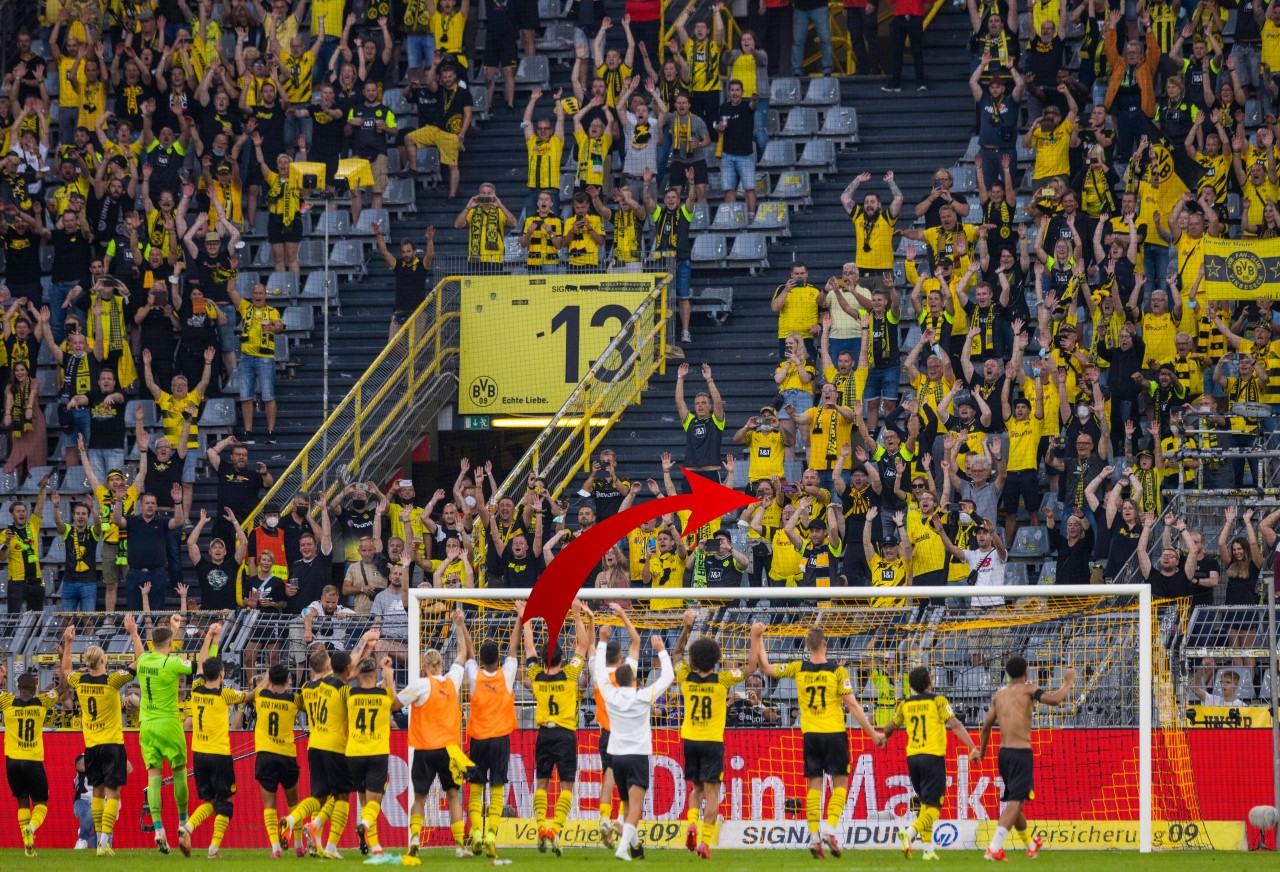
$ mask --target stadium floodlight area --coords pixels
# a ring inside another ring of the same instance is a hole
[[[644,640],[639,673],[645,682],[657,667],[648,639],[659,634],[671,649],[689,608],[695,612],[691,638],[709,634],[721,645],[723,670],[746,665],[753,622],[765,624],[764,645],[772,664],[805,658],[804,635],[815,625],[826,633],[829,660],[846,667],[856,696],[876,728],[892,720],[896,700],[906,697],[906,676],[916,665],[929,667],[935,692],[946,696],[975,739],[994,692],[1005,682],[1004,658],[1020,653],[1029,664],[1027,679],[1051,691],[1069,666],[1079,675],[1070,697],[1060,707],[1035,706],[1032,723],[1036,797],[1026,807],[1033,831],[1055,848],[1213,848],[1216,830],[1200,818],[1184,721],[1176,710],[1168,658],[1153,637],[1154,611],[1148,585],[994,587],[585,589],[580,592],[596,625],[619,625],[607,604],[621,602]],[[732,689],[726,742],[720,847],[802,848],[807,840],[799,714],[802,709],[792,681],[753,679]],[[849,847],[895,847],[894,832],[915,816],[901,736],[881,750],[848,718],[852,769],[840,837]],[[505,650],[515,625],[515,602],[528,598],[529,590],[413,589],[409,615],[409,675],[418,675],[423,651],[435,648],[449,665],[457,654],[450,614],[461,606],[475,644],[492,638]],[[984,759],[972,764],[955,735],[948,737],[948,789],[936,838],[943,848],[985,848],[1000,811],[998,728]],[[655,709],[651,787],[643,813],[642,838],[660,847],[682,845],[686,794],[680,733],[682,707],[677,683]],[[579,705],[579,773],[565,847],[594,843],[600,785],[598,738],[586,665]],[[503,821],[499,842],[530,846],[531,799],[527,785],[535,762],[532,694],[517,682],[518,720],[507,799],[517,818]],[[427,826],[448,829],[442,797],[430,796]],[[559,641],[567,660],[573,656],[576,634],[568,618]],[[545,642],[545,624],[532,620],[537,646]],[[677,607],[654,610],[655,597]]]

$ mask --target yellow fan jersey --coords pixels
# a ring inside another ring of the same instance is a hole
[[[390,753],[391,714],[395,695],[393,690],[378,686],[369,688],[353,687],[347,692],[347,719],[350,731],[345,753],[349,757],[364,757],[386,755]]]
[[[309,748],[344,754],[347,749],[347,703],[348,687],[331,675],[318,680],[312,680],[303,685],[301,692],[310,732]]]
[[[548,674],[540,662],[532,658],[527,662],[526,669],[536,702],[535,720],[536,726],[552,725],[575,731],[578,724],[578,703],[579,697],[578,680],[585,663],[581,657],[575,656],[567,663],[562,665],[560,671],[553,675]]]
[[[906,756],[924,754],[945,757],[947,746],[946,734],[948,721],[955,717],[952,707],[944,696],[928,693],[914,695],[898,703],[892,722],[907,732],[908,740]]]
[[[56,702],[56,693],[50,691],[21,701],[11,693],[0,693],[0,710],[5,728],[4,751],[6,759],[38,762],[44,760],[43,728],[47,713]]]
[[[683,739],[697,741],[723,742],[727,711],[727,689],[745,680],[745,673],[739,669],[732,669],[703,676],[693,671],[687,662],[680,662],[676,668],[676,680],[684,697],[684,716],[680,734]]]
[[[230,706],[244,703],[247,694],[225,687],[207,688],[203,678],[198,678],[193,682],[191,695],[192,739],[192,752],[230,756],[229,730]]]
[[[852,694],[853,689],[846,669],[833,663],[816,664],[806,660],[797,660],[778,668],[777,673],[778,678],[791,678],[796,682],[801,719],[801,733],[843,733],[845,729],[845,720],[842,702],[844,695]]]
[[[254,700],[257,716],[255,726],[255,751],[268,752],[289,757],[296,757],[294,727],[298,714],[303,708],[302,693],[276,692],[268,689],[256,693]]]
[[[67,677],[67,681],[76,693],[82,715],[82,728],[85,748],[123,743],[120,691],[135,679],[133,670],[97,675],[74,672]]]

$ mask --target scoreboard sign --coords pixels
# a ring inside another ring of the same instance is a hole
[[[660,286],[665,274],[632,273],[529,276],[476,276],[461,278],[461,343],[458,410],[462,415],[554,414],[642,303]]]

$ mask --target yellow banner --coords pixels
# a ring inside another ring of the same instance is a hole
[[[1136,849],[1141,845],[1138,822],[1032,820],[1029,827],[1029,836],[1041,838],[1046,849]],[[1154,848],[1211,848],[1217,850],[1241,850],[1244,846],[1244,825],[1237,822],[1175,822],[1153,821],[1152,843]],[[996,820],[978,824],[977,845],[986,845],[997,825]],[[1022,845],[1007,841],[1005,847],[1018,848]]]
[[[1270,709],[1265,706],[1193,706],[1187,707],[1187,723],[1192,727],[1222,729],[1243,729],[1270,728],[1272,724]]]
[[[554,414],[648,296],[659,286],[665,274],[628,273],[624,274],[597,274],[464,277],[461,281],[461,344],[459,386],[459,413],[469,415]]]
[[[1261,297],[1280,298],[1280,239],[1222,239],[1205,237],[1204,264],[1205,274],[1199,295],[1201,299],[1218,300],[1253,300]]]

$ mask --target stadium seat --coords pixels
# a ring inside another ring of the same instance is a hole
[[[65,563],[66,559],[66,541],[60,536],[54,535],[50,541],[47,552],[41,559],[42,563],[58,565]],[[68,515],[64,513],[64,521],[68,519]]]
[[[767,245],[765,235],[758,233],[745,233],[735,237],[732,249],[727,258],[729,264],[746,264],[753,275],[757,269],[768,268]]]
[[[785,137],[811,137],[817,133],[819,128],[817,110],[811,107],[797,107],[788,112],[785,125],[778,135]]]
[[[746,204],[741,202],[733,203],[723,203],[717,208],[714,220],[709,229],[723,233],[733,233],[747,229],[747,215]]]
[[[323,240],[311,238],[302,240],[298,247],[297,256],[299,266],[303,269],[311,269],[323,267],[326,250]]]
[[[856,109],[839,107],[829,110],[825,115],[822,126],[818,133],[818,137],[834,139],[840,144],[855,144],[859,142],[859,129]]]
[[[296,335],[304,337],[309,337],[315,327],[314,310],[309,306],[290,306],[284,310],[281,317],[285,330],[285,335]]]
[[[770,106],[774,108],[786,108],[799,105],[802,97],[800,80],[795,78],[773,78],[770,84]]]
[[[950,169],[954,181],[952,189],[955,192],[968,194],[977,192],[976,171],[973,164],[958,164]],[[979,210],[970,210],[974,212]]]
[[[255,239],[265,237],[267,233],[268,215],[266,211],[260,209],[255,214],[255,219],[253,223],[246,226],[243,236],[246,239]]]
[[[714,233],[704,233],[695,239],[691,252],[691,261],[693,266],[721,266],[727,254],[726,240],[722,235]]]
[[[762,232],[771,237],[783,237],[790,236],[790,214],[786,204],[773,201],[759,202],[754,221],[750,224],[749,229],[758,232]]]
[[[836,150],[835,143],[830,140],[811,140],[806,143],[802,154],[794,165],[798,168],[815,169],[821,178],[827,173],[836,171]]]
[[[490,119],[490,109],[488,99],[487,90],[483,87],[470,88],[471,91],[473,104],[473,113],[476,119],[482,121],[486,121]]]
[[[1045,526],[1022,526],[1017,528],[1012,545],[1008,549],[1009,560],[1020,560],[1036,561],[1046,559],[1050,553],[1048,532]]]
[[[369,237],[374,236],[373,224],[379,225],[385,233],[389,231],[389,217],[386,209],[365,208],[361,213],[356,225],[351,230],[349,235],[356,237],[362,236]]]
[[[413,109],[412,105],[405,99],[403,89],[399,88],[384,88],[382,101],[395,115],[399,116],[410,113]]]
[[[538,0],[538,11],[540,20],[544,22],[548,21],[552,21],[563,18],[561,6],[557,0]]]
[[[548,58],[539,56],[532,57],[520,57],[516,73],[516,84],[530,86],[544,90],[550,87],[550,72]]]
[[[283,299],[287,301],[296,298],[298,293],[298,275],[286,270],[285,272],[271,272],[265,283],[267,288],[268,297],[277,300]]]
[[[50,475],[52,484],[56,484],[56,480],[53,476],[54,470],[52,466],[31,466],[28,471],[26,478],[16,490],[16,494],[20,496],[34,496],[38,494],[41,480],[45,475]]]
[[[251,293],[253,288],[260,280],[260,274],[255,271],[241,271],[237,273],[236,282],[236,289],[239,294],[244,297],[248,297]]]
[[[789,173],[781,176],[770,195],[771,199],[783,202],[793,206],[806,206],[812,204],[810,179],[807,173]]]
[[[328,208],[322,213],[320,218],[316,223],[313,234],[322,238],[327,232],[330,237],[344,237],[351,232],[350,214],[346,209]]]
[[[726,322],[732,310],[733,304],[733,287],[704,287],[691,290],[691,314],[706,314],[716,323],[722,325]]]
[[[237,401],[231,397],[220,397],[207,400],[197,425],[202,428],[230,428],[237,425]]]
[[[301,300],[324,300],[328,298],[337,298],[339,290],[338,275],[334,272],[315,271],[308,275],[301,293],[297,298]]]
[[[363,247],[357,242],[346,240],[340,240],[333,247],[330,258],[330,268],[340,273],[355,276],[363,275],[365,270],[365,259]]]
[[[251,265],[256,268],[263,270],[270,270],[274,265],[274,260],[271,245],[264,241],[257,244],[251,261]]]
[[[703,203],[695,203],[693,210],[693,215],[689,227],[690,232],[700,232],[706,230],[709,226],[709,208],[707,204]]]
[[[797,161],[796,144],[791,140],[775,140],[769,141],[762,156],[757,162],[757,170],[780,168],[785,169],[793,166]]]
[[[78,495],[90,493],[92,489],[83,466],[78,464],[67,468],[62,478],[60,492],[65,495]]]
[[[544,32],[540,38],[535,39],[535,47],[540,54],[551,54],[570,51],[574,48],[574,40],[573,25],[568,23],[556,22],[546,25]]]
[[[806,106],[825,107],[830,107],[838,105],[840,101],[840,84],[839,79],[832,77],[810,79],[802,104]]]
[[[133,429],[138,408],[141,408],[143,413],[142,424],[144,428],[150,430],[161,426],[157,407],[154,401],[150,399],[139,399],[127,401],[124,412],[124,420],[127,429]]]
[[[390,180],[383,196],[384,207],[389,211],[401,214],[417,211],[416,201],[413,180],[409,178],[398,178]]]

